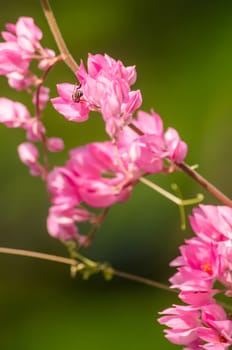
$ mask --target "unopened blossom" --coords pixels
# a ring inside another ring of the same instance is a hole
[[[42,141],[43,137],[43,136],[45,133],[45,128],[42,122],[36,118],[34,118],[36,117],[32,118],[25,123],[24,127],[27,132],[26,133],[26,138],[30,141]]]
[[[15,128],[20,127],[25,128],[25,125],[30,121],[31,117],[29,112],[27,108],[22,103],[10,100],[10,99],[2,97],[1,99],[0,97],[0,123],[2,123],[7,127],[11,128]]]
[[[123,127],[131,122],[134,111],[139,108],[142,102],[141,94],[139,90],[131,91],[130,86],[136,81],[136,74],[135,67],[125,67],[121,61],[117,61],[107,55],[93,55],[89,54],[87,65],[88,69],[86,70],[82,61],[77,72],[77,77],[80,83],[79,87],[71,84],[60,84],[57,86],[59,97],[51,100],[55,109],[69,120],[80,122],[84,121],[88,119],[88,114],[90,110],[96,111],[101,113],[106,125],[106,131],[112,138],[116,138],[119,132]],[[73,98],[75,93],[75,89],[79,89],[80,99]]]
[[[38,150],[34,144],[27,142],[23,143],[18,146],[18,151],[19,157],[22,162],[23,163],[29,167],[30,173],[31,175],[36,176],[40,176],[42,173],[42,168],[38,161],[39,155],[39,154]]]
[[[187,144],[183,141],[180,138],[178,133],[175,129],[171,128],[168,128],[164,135],[166,147],[168,151],[168,159],[172,162],[181,163],[185,158],[187,154]]]
[[[64,143],[62,139],[57,137],[49,137],[51,138],[47,138],[46,143],[46,145],[49,151],[52,152],[59,152],[63,150],[64,148]]]

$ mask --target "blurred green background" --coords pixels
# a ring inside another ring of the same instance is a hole
[[[62,32],[70,50],[77,60],[86,59],[88,53],[107,53],[129,65],[136,64],[138,76],[136,87],[141,89],[143,94],[143,109],[148,111],[152,108],[163,117],[165,125],[175,127],[189,146],[188,164],[199,164],[199,171],[231,197],[231,173],[232,81],[232,1],[219,0],[182,0],[126,1],[120,0],[58,1],[50,0]],[[5,350],[96,349],[155,349],[179,349],[164,339],[161,327],[156,323],[157,312],[177,301],[172,294],[116,278],[109,283],[97,276],[86,282],[70,278],[68,268],[59,264],[35,261],[27,258],[1,255],[0,260],[0,348]],[[190,232],[181,232],[178,208],[141,184],[134,191],[129,201],[123,205],[117,205],[112,209],[97,236],[92,247],[86,251],[86,255],[97,260],[111,262],[116,268],[167,283],[168,277],[174,272],[167,265],[178,253],[177,247]],[[43,185],[39,179],[30,177],[27,168],[18,161],[16,146],[25,139],[21,130],[10,130],[0,125],[1,162],[0,203],[0,246],[19,248],[64,255],[66,251],[58,242],[48,236],[45,225],[48,203]],[[97,117],[84,124],[68,123],[49,106],[44,114],[49,136],[64,136],[68,148],[92,141],[106,139],[103,124]],[[19,16],[32,16],[44,32],[43,45],[57,50],[38,1],[25,0],[8,2],[1,0],[0,29],[8,22],[15,22]],[[184,174],[178,173],[171,176],[158,176],[151,178],[169,191],[172,182],[177,182],[184,197],[193,196],[203,190]],[[74,83],[75,79],[67,67],[60,63],[51,73],[48,80],[52,97],[56,96],[55,84],[64,81]],[[0,95],[28,103],[25,93],[12,92],[7,86],[5,78],[0,78]],[[67,150],[52,160],[61,165],[67,157]],[[205,203],[216,203],[212,197],[206,194]]]

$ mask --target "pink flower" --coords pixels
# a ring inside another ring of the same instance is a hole
[[[64,143],[62,139],[60,138],[54,137],[52,137],[47,139],[47,144],[46,142],[47,147],[50,152],[59,152],[63,150],[64,148]]]
[[[14,71],[8,74],[7,73],[8,82],[9,86],[14,89],[19,91],[25,89],[26,89],[30,86],[35,84],[35,82],[37,79],[35,75],[34,75],[29,71]]]
[[[185,306],[175,305],[171,308],[167,309],[159,313],[166,315],[161,317],[158,321],[162,324],[167,326],[171,329],[165,330],[166,338],[170,341],[175,344],[188,346],[187,349],[208,349],[227,350],[232,343],[232,321],[227,319],[227,316],[223,308],[216,304],[209,304],[200,308],[189,306]]]
[[[86,121],[88,118],[89,109],[88,104],[80,102],[74,102],[72,98],[73,93],[76,87],[75,85],[66,83],[62,83],[64,84],[59,84],[58,83],[57,88],[59,95],[59,97],[51,99],[54,108],[60,113],[65,116],[66,119],[70,121],[81,122]]]
[[[82,62],[77,73],[78,79],[82,85],[81,87],[85,96],[87,101],[92,105],[101,110],[103,118],[106,123],[106,130],[109,135],[114,138],[117,137],[118,132],[126,125],[131,122],[132,115],[137,108],[141,106],[142,100],[141,95],[139,90],[132,92],[130,90],[130,86],[136,81],[136,74],[135,67],[125,67],[121,61],[117,61],[107,55],[93,55],[89,54],[88,59],[88,73],[85,69]]]
[[[55,167],[49,174],[47,178],[47,184],[48,190],[52,196],[51,200],[54,205],[62,206],[64,210],[71,208],[76,205],[80,203],[81,199],[78,190],[76,178],[75,174],[66,167]]]
[[[18,146],[18,151],[19,157],[22,162],[29,167],[30,171],[30,174],[33,176],[40,176],[42,173],[42,168],[38,161],[39,153],[36,147],[31,143],[23,143]]]
[[[198,335],[201,340],[208,342],[201,348],[206,349],[228,349],[232,344],[232,321],[227,319],[227,315],[222,307],[216,304],[211,305],[207,305],[204,307],[202,307],[202,322],[205,327],[199,327],[198,331]]]
[[[88,119],[88,114],[90,110],[100,112],[106,124],[106,132],[113,138],[117,138],[118,132],[126,125],[131,122],[131,119],[134,112],[142,103],[142,98],[139,90],[135,91],[130,91],[130,85],[135,82],[136,74],[134,67],[125,67],[121,61],[117,61],[107,55],[93,55],[89,54],[87,63],[88,69],[87,73],[82,62],[77,73],[77,77],[80,82],[80,87],[70,84],[61,84],[57,85],[59,97],[52,99],[53,107],[60,113],[65,116],[66,119],[78,122],[84,121]],[[80,96],[77,100],[73,97],[75,93],[75,89],[79,89]]]
[[[169,280],[172,284],[172,288],[177,288],[181,291],[179,297],[182,301],[194,307],[198,307],[201,313],[200,324],[197,330],[198,340],[201,348],[206,350],[210,349],[227,350],[232,344],[232,321],[228,319],[226,314],[222,307],[217,304],[213,296],[225,290],[213,289],[216,282],[220,282],[226,289],[225,294],[231,297],[232,293],[232,261],[231,257],[232,251],[231,235],[232,231],[232,209],[225,206],[220,206],[200,205],[199,208],[193,210],[193,214],[190,219],[192,227],[197,236],[186,241],[186,244],[180,247],[181,256],[175,259],[170,265],[178,267],[178,272]],[[166,331],[170,335],[169,340],[176,343],[173,333],[176,329]],[[168,319],[161,319],[161,323],[170,326]],[[174,327],[174,321],[178,328],[179,320],[172,318]],[[179,312],[178,317],[182,320],[183,315]],[[168,309],[163,313],[169,313]],[[191,350],[191,345],[187,344]]]
[[[165,333],[165,337],[171,342],[175,344],[188,346],[191,348],[191,344],[200,344],[198,334],[198,329],[200,325],[200,312],[198,308],[192,306],[188,306],[172,305],[174,306],[159,313],[162,315],[166,315],[158,319],[159,323],[168,327],[170,327],[170,329],[164,331]]]
[[[83,238],[79,233],[78,228],[75,223],[80,222],[89,221],[90,216],[87,210],[80,208],[69,208],[65,209],[59,206],[52,206],[49,210],[49,214],[47,220],[47,225],[48,233],[53,237],[62,240],[67,240],[74,239],[82,242]]]
[[[67,164],[68,168],[75,174],[79,193],[83,201],[89,205],[95,207],[107,207],[112,205],[116,202],[123,202],[128,199],[133,187],[133,183],[136,182],[140,174],[129,158],[127,154],[123,152],[123,149],[117,148],[112,142],[104,142],[102,143],[95,143],[75,149],[70,152],[71,157]]]
[[[54,63],[56,58],[53,50],[45,49],[41,46],[40,41],[42,38],[42,32],[35,24],[33,18],[29,17],[20,17],[15,24],[9,23],[6,26],[7,31],[2,31],[2,36],[5,42],[0,43],[0,74],[4,75],[8,78],[8,82],[11,87],[17,90],[27,89],[30,85],[34,85],[38,84],[38,79],[35,74],[32,73],[29,68],[30,64],[33,59],[39,59],[39,69],[46,69]]]
[[[39,42],[42,38],[42,33],[40,29],[35,25],[34,20],[33,18],[29,17],[20,17],[17,21],[15,25],[10,23],[6,25],[6,27],[8,31],[6,32],[2,32],[2,35],[6,42],[12,42],[17,43],[20,49],[30,53],[33,52],[40,47]]]
[[[117,148],[117,146],[111,142],[105,142],[101,143],[95,143],[74,149],[70,151],[70,158],[64,167],[56,168],[48,175],[48,188],[52,195],[52,202],[56,204],[62,203],[71,206],[79,200],[84,202],[93,207],[107,207],[112,205],[116,202],[122,202],[128,199],[133,187],[133,184],[138,180],[140,173],[124,149]]]
[[[10,23],[6,25],[8,32],[2,32],[2,35],[6,42],[0,44],[0,74],[7,75],[14,73],[26,77],[28,73],[29,65],[32,58],[34,51],[40,48],[39,42],[42,37],[42,33],[40,29],[34,24],[34,20],[29,17],[20,17],[15,25]],[[12,75],[10,79],[13,79]]]
[[[225,206],[199,205],[199,207],[193,210],[193,214],[190,218],[190,222],[193,230],[202,240],[219,242],[228,239],[232,239],[232,208]]]
[[[184,142],[180,140],[178,132],[174,129],[173,128],[169,128],[164,135],[167,149],[169,154],[168,156],[169,160],[173,162],[180,163],[184,160],[187,154],[187,144]]]
[[[186,154],[186,144],[180,140],[178,134],[174,129],[170,129],[164,134],[162,120],[158,114],[152,111],[150,115],[142,110],[137,113],[137,118],[132,120],[131,126],[123,129],[118,138],[119,142],[129,147],[133,153],[138,167],[148,173],[156,173],[161,172],[164,168],[163,161],[165,158],[172,162],[183,160]]]
[[[22,53],[17,45],[13,44],[14,45],[6,43],[0,43],[0,74],[3,75],[7,75],[13,73],[21,74],[22,75],[26,76],[29,67],[30,59],[25,57],[23,60],[22,55]]]
[[[9,99],[5,98],[1,97],[3,98],[0,98],[0,122],[4,124],[6,126],[10,128],[24,127],[26,124],[30,119],[31,118],[29,112],[25,106],[19,102],[15,102]]]
[[[31,118],[25,123],[24,128],[26,129],[27,133],[27,135],[26,136],[29,141],[42,141],[43,137],[43,136],[45,133],[45,128],[41,121],[36,118]]]
[[[205,281],[213,284],[214,280],[220,276],[222,272],[222,263],[220,257],[218,255],[217,246],[213,242],[209,243],[200,240],[196,238],[191,239],[186,241],[186,244],[180,247],[181,256],[173,261],[170,265],[173,266],[180,266],[178,269],[178,273],[170,279],[171,283],[177,287],[176,283],[181,286],[183,282],[181,281],[188,281],[189,283],[189,279],[181,275],[187,273],[192,274],[192,278],[198,281]]]

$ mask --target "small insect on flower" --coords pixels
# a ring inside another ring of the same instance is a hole
[[[81,84],[77,85],[79,86],[75,86],[72,94],[72,101],[76,103],[79,103],[82,96],[83,96],[83,91],[79,88],[81,88]]]

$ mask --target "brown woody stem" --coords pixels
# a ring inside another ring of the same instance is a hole
[[[48,0],[39,0],[41,1],[41,5],[48,22],[51,31],[54,37],[56,43],[58,47],[64,61],[67,65],[73,72],[75,75],[79,67],[78,65],[72,56],[67,47],[60,31],[54,15]]]
[[[51,261],[64,264],[71,266],[70,267],[78,265],[80,263],[76,260],[71,258],[66,258],[64,257],[37,252],[25,250],[9,248],[4,247],[0,247],[0,254],[16,255],[38,259],[44,260]],[[166,285],[140,276],[124,272],[111,268],[110,269],[110,273],[115,276],[116,276],[142,284],[144,284],[153,287],[159,288],[170,292],[175,292],[175,290],[171,289]],[[100,267],[100,271],[104,272],[104,267],[106,265],[96,263],[93,261],[85,258],[80,262],[86,264],[86,267],[98,266]],[[108,267],[105,268],[108,269]]]
[[[194,170],[187,164],[183,162],[175,165],[179,168],[184,172],[191,177],[207,190],[209,192],[223,204],[228,206],[231,207],[232,207],[232,200],[219,190],[207,180],[197,172]]]

